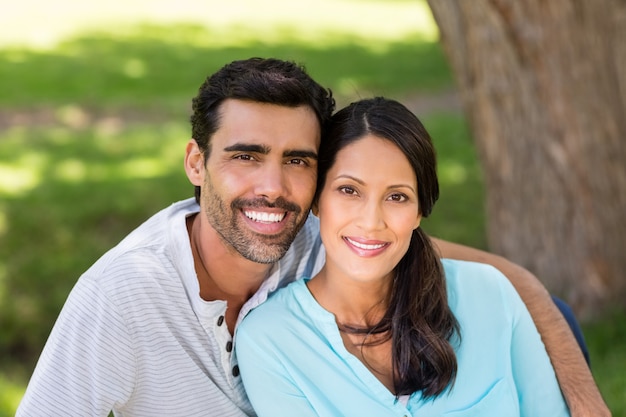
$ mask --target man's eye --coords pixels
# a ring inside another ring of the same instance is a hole
[[[307,166],[308,164],[306,160],[299,158],[293,158],[289,160],[288,163],[294,165],[298,165]]]
[[[233,159],[237,159],[246,161],[250,161],[254,160],[253,156],[248,154],[238,154],[233,157]]]

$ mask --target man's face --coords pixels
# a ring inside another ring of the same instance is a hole
[[[221,105],[220,126],[211,139],[211,152],[206,164],[202,183],[201,208],[213,228],[225,243],[247,259],[259,263],[274,263],[284,255],[307,218],[315,189],[317,173],[317,154],[320,143],[320,127],[314,112],[308,107],[293,108],[247,101],[229,99]]]

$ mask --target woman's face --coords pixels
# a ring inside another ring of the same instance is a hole
[[[419,211],[416,176],[407,158],[392,142],[373,135],[367,135],[339,151],[334,165],[329,171],[317,204],[313,209],[320,219],[321,237],[326,249],[326,269],[328,274],[337,275],[364,282],[388,277],[408,249],[412,233],[420,224],[421,216]]]

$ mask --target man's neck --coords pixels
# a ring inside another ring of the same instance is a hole
[[[229,329],[232,333],[240,310],[246,301],[250,299],[269,275],[273,266],[269,264],[261,264],[247,260],[233,250],[228,248],[213,229],[205,222],[201,222],[200,214],[187,218],[187,225],[194,262],[200,290],[200,297],[205,301],[223,300],[227,302],[227,310],[226,319]]]

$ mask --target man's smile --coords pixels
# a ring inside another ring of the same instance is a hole
[[[276,223],[281,222],[284,218],[286,216],[287,212],[274,213],[270,213],[261,211],[244,210],[244,215],[250,219],[257,222],[268,223]]]

